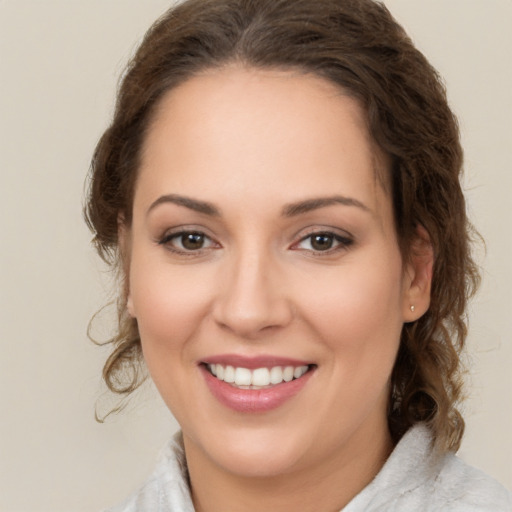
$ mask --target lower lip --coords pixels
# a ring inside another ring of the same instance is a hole
[[[268,388],[258,389],[240,389],[216,378],[202,364],[200,367],[210,391],[217,399],[221,403],[229,408],[238,412],[254,413],[270,411],[280,406],[292,398],[303,389],[309,380],[313,372],[312,368],[301,377],[288,382],[281,383]]]

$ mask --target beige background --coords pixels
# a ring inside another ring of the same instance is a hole
[[[80,218],[84,178],[95,142],[108,122],[118,74],[146,28],[170,3],[163,0],[0,0],[0,344],[0,511],[72,512],[93,511],[123,499],[146,475],[159,448],[176,426],[149,385],[123,414],[100,426],[94,420],[94,403],[103,394],[99,373],[106,351],[93,346],[84,336],[89,317],[109,298],[110,281],[88,244],[90,236]],[[460,455],[512,488],[512,398],[512,211],[512,123],[512,0],[387,0],[387,4],[446,79],[451,101],[460,118],[466,153],[466,186],[471,216],[487,240],[484,285],[473,306],[471,316],[469,400],[466,405],[468,431]]]

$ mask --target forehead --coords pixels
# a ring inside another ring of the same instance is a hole
[[[145,140],[138,186],[145,189],[167,187],[167,193],[176,192],[192,195],[199,190],[204,194],[233,199],[233,195],[243,193],[246,199],[258,193],[281,201],[296,200],[298,196],[325,195],[327,189],[334,187],[340,192],[367,196],[374,194],[378,176],[387,176],[387,161],[369,137],[365,114],[358,101],[327,80],[297,71],[259,70],[233,66],[209,71],[190,79],[166,94],[159,104]]]

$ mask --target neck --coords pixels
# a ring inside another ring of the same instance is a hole
[[[185,437],[185,447],[195,510],[199,512],[222,512],[236,510],[247,512],[260,512],[265,509],[274,512],[289,512],[299,510],[303,512],[333,512],[341,510],[374,478],[385,462],[392,449],[391,439],[387,428],[377,435],[373,433],[363,441],[352,439],[347,443],[347,449],[340,455],[325,458],[315,466],[310,466],[277,476],[265,477],[246,476],[232,473],[217,465]]]

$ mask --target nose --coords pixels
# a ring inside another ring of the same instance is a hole
[[[213,315],[217,324],[236,335],[248,339],[257,339],[264,333],[277,330],[289,324],[293,317],[293,309],[290,301],[287,296],[287,290],[284,284],[283,273],[275,261],[271,257],[253,252],[238,256],[235,263],[228,263],[219,277],[220,281],[219,288],[213,310]]]

